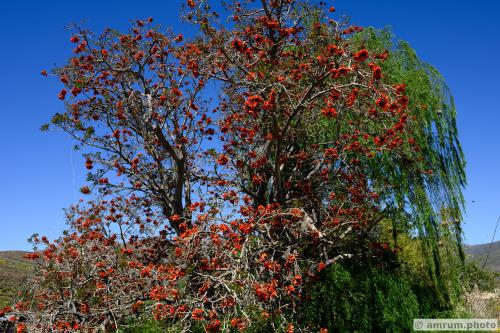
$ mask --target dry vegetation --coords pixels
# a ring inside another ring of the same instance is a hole
[[[22,284],[30,270],[32,263],[22,257],[26,252],[18,251],[5,251],[0,253],[0,307],[10,305],[12,298],[17,290],[22,286]]]

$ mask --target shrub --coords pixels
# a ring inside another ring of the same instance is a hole
[[[375,268],[364,268],[360,266],[348,268],[336,264],[323,274],[322,278],[311,290],[309,295],[310,299],[304,304],[303,321],[329,329],[330,332],[397,332],[408,331],[412,328],[413,319],[418,317],[420,310],[419,300],[412,287],[405,278],[391,272]]]

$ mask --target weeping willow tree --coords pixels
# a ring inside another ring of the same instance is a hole
[[[385,82],[394,85],[404,83],[409,101],[409,109],[413,118],[412,137],[414,144],[398,155],[381,152],[369,158],[360,160],[372,189],[382,195],[379,215],[373,218],[380,221],[369,237],[395,250],[395,256],[338,265],[323,276],[323,280],[311,288],[311,300],[302,311],[306,321],[320,323],[334,331],[391,331],[391,327],[410,329],[414,317],[451,316],[459,314],[462,297],[468,283],[464,268],[464,257],[461,225],[464,202],[462,191],[466,183],[464,155],[460,145],[456,124],[456,108],[449,88],[438,70],[418,57],[414,49],[406,41],[397,41],[389,29],[380,30],[369,28],[349,38],[354,49],[367,49],[372,54],[388,55],[380,64]],[[325,119],[309,125],[317,135],[320,142],[331,142],[337,140],[340,134],[345,132],[344,123],[361,121],[351,112],[348,119]],[[372,126],[384,126],[383,121]],[[320,44],[334,41],[320,40]]]
[[[393,85],[404,84],[409,103],[408,108],[412,117],[412,144],[401,154],[380,153],[359,161],[363,166],[372,189],[381,195],[381,212],[374,220],[390,221],[391,227],[382,226],[377,229],[391,232],[391,245],[396,249],[410,242],[426,273],[425,279],[442,307],[447,308],[457,302],[462,292],[464,255],[461,226],[464,201],[462,191],[466,183],[464,155],[459,140],[456,122],[456,110],[453,96],[443,77],[436,68],[420,59],[414,49],[405,41],[397,40],[390,29],[366,28],[348,38],[353,50],[367,49],[372,55],[379,55],[384,82]],[[309,125],[316,134],[320,142],[333,142],[348,131],[346,123],[364,121],[353,112],[346,114],[348,118],[324,119]],[[306,6],[306,10],[311,10],[314,14],[309,16],[309,38],[314,39],[318,30],[314,28],[321,19],[321,10]],[[325,45],[337,42],[323,37],[317,40],[318,50]],[[386,125],[382,122],[372,125],[374,134]]]
[[[461,223],[464,204],[462,190],[466,183],[464,155],[460,145],[456,123],[456,110],[453,97],[444,79],[436,68],[421,60],[406,41],[395,41],[390,29],[380,30],[369,28],[353,37],[352,42],[377,53],[390,52],[387,58],[382,64],[384,79],[388,83],[404,83],[409,101],[409,108],[414,118],[413,138],[420,152],[418,160],[412,157],[412,152],[408,151],[407,157],[397,157],[381,154],[373,159],[367,160],[366,166],[369,171],[369,178],[375,187],[390,185],[392,190],[386,193],[384,214],[392,223],[392,232],[393,242],[397,247],[399,235],[410,236],[418,240],[420,254],[425,258],[428,274],[436,293],[443,305],[452,304],[460,292],[460,268],[464,260]],[[452,262],[455,269],[449,269]]]

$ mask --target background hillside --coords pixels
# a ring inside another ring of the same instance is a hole
[[[490,244],[482,244],[476,245],[466,246],[466,252],[471,256],[473,260],[477,261],[480,265],[481,268],[487,256],[488,250],[490,253],[488,259],[486,263],[486,268],[495,271],[500,272],[500,240],[491,244],[491,250],[490,248]]]
[[[0,251],[0,308],[10,303],[16,291],[22,284],[30,271],[32,263],[22,257],[27,252],[19,251]]]

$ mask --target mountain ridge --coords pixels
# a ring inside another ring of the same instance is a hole
[[[492,243],[481,244],[475,245],[466,245],[465,250],[472,260],[476,261],[481,267],[485,266],[487,268],[493,271],[500,272],[500,241],[496,241]]]

